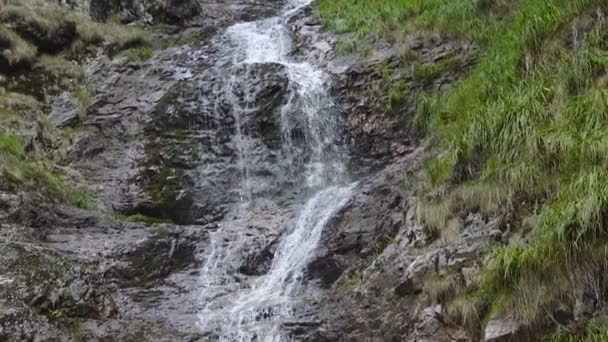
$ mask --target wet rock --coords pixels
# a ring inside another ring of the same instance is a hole
[[[16,305],[14,303],[0,302],[0,340],[7,341],[73,341],[71,334],[67,331],[63,331],[54,326],[46,317],[38,315],[30,310]]]
[[[243,265],[239,268],[239,272],[246,275],[255,276],[259,276],[267,273],[271,266],[274,256],[279,240],[274,240],[273,242],[258,252],[252,254],[247,257]]]
[[[199,76],[176,85],[159,103],[153,114],[155,118],[146,128],[148,140],[144,149],[146,154],[142,162],[142,173],[134,180],[140,188],[142,198],[131,200],[135,207],[129,210],[172,219],[174,222],[206,224],[219,219],[225,215],[228,205],[246,197],[277,192],[286,180],[285,169],[281,163],[281,131],[279,127],[281,108],[287,99],[287,78],[283,66],[276,64],[255,64],[237,69],[235,80],[228,89],[222,86],[223,75],[215,74],[220,70],[216,68],[208,69]]]
[[[362,180],[354,195],[329,224],[332,229],[326,229],[322,238],[322,243],[315,260],[310,264],[308,274],[320,278],[324,284],[331,285],[340,277],[343,271],[354,265],[361,260],[378,254],[389,245],[397,234],[403,227],[408,204],[406,200],[407,194],[402,191],[401,178],[397,176],[406,170],[406,163],[415,163],[416,154],[407,160],[389,167],[383,171]]]
[[[163,231],[161,230],[140,244],[120,256],[121,264],[115,271],[117,277],[127,286],[131,286],[148,287],[155,281],[166,278],[170,274],[181,271],[185,268],[190,267],[196,264],[194,242],[192,238],[180,236],[178,232]]]

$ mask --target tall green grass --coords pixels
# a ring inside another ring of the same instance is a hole
[[[415,120],[419,126],[442,139],[442,147],[438,156],[427,164],[428,181],[421,191],[419,210],[422,222],[436,229],[467,211],[478,211],[493,215],[510,214],[517,229],[523,229],[524,222],[535,222],[526,245],[514,244],[496,248],[489,258],[474,296],[479,299],[485,317],[507,313],[530,325],[546,319],[557,302],[569,305],[575,301],[575,289],[584,280],[608,270],[608,92],[606,85],[608,65],[608,33],[600,17],[595,20],[595,27],[586,33],[581,44],[571,44],[573,20],[582,14],[606,13],[608,4],[601,0],[528,0],[515,2],[516,6],[503,16],[490,15],[480,4],[488,1],[399,0],[395,1],[321,0],[318,14],[327,27],[338,32],[349,32],[361,37],[385,35],[389,32],[427,29],[445,31],[483,43],[485,50],[479,63],[468,76],[445,94],[423,93],[419,98]],[[590,334],[589,341],[606,335]],[[531,63],[526,62],[526,55],[535,55]],[[546,48],[551,44],[561,46],[556,49]]]
[[[531,70],[524,72],[520,63],[525,51],[542,49],[542,44],[571,20],[600,2],[588,0],[572,1],[547,0],[525,2],[471,75],[455,88],[437,110],[426,117],[425,125],[440,133],[445,142],[445,149],[439,159],[450,166],[442,176],[444,183],[451,183],[456,192],[463,182],[493,185],[500,184],[508,198],[506,202],[530,208],[539,208],[539,219],[527,246],[504,246],[495,250],[484,271],[480,292],[488,303],[493,303],[490,314],[509,313],[530,324],[542,320],[555,302],[573,302],[574,288],[587,276],[606,269],[606,247],[608,243],[608,230],[604,227],[608,217],[608,174],[606,167],[608,160],[608,93],[599,80],[608,66],[608,51],[604,43],[607,37],[604,28],[600,27],[590,32],[580,48],[574,51],[564,48],[555,56],[542,57]],[[513,209],[503,205],[503,210]]]
[[[422,29],[436,30],[457,35],[482,42],[487,42],[494,36],[499,28],[499,22],[516,6],[519,1],[513,0],[495,0],[491,10],[485,7],[483,1],[465,0],[461,1],[443,0],[320,0],[318,7],[318,15],[325,27],[338,33],[352,33],[358,38],[395,36],[395,33],[400,34]]]

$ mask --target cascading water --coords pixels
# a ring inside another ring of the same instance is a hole
[[[210,246],[201,275],[202,279],[200,320],[202,329],[213,334],[221,341],[288,341],[291,337],[282,330],[283,326],[293,320],[305,320],[309,304],[315,302],[315,287],[304,284],[305,269],[320,241],[323,230],[330,219],[349,199],[353,185],[346,184],[343,151],[336,143],[339,139],[339,121],[329,91],[330,79],[323,71],[309,63],[292,61],[289,57],[291,42],[286,23],[289,18],[300,9],[309,4],[312,0],[293,0],[280,16],[254,22],[237,24],[229,28],[222,38],[225,45],[230,46],[228,54],[232,54],[231,76],[226,77],[226,87],[231,90],[235,70],[261,63],[279,64],[285,67],[289,83],[290,96],[281,113],[282,147],[283,154],[295,184],[300,179],[305,180],[299,187],[312,195],[283,229],[270,269],[265,274],[247,282],[236,275],[243,254],[248,248],[248,234],[222,227],[212,234]],[[251,99],[234,99],[236,130],[236,142],[241,172],[241,198],[249,203],[253,195],[249,167],[247,136],[240,130],[240,116],[249,109],[239,103],[253,103]],[[292,127],[298,125],[303,126],[301,136],[293,136]],[[248,210],[248,204],[244,204],[233,216]]]

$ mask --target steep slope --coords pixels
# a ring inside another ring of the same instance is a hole
[[[320,1],[316,12],[324,27],[337,34],[335,46],[340,55],[333,60],[356,60],[348,73],[378,80],[380,87],[370,87],[370,81],[357,83],[375,92],[389,113],[416,127],[415,131],[427,134],[421,145],[431,144],[430,156],[417,166],[405,164],[402,179],[410,190],[404,211],[408,220],[387,236],[392,246],[347,268],[342,287],[334,284],[337,301],[354,306],[337,322],[339,332],[349,328],[353,337],[406,336],[413,340],[441,341],[468,337],[495,340],[502,338],[537,340],[550,335],[556,340],[603,340],[606,336],[603,274],[606,268],[605,183],[603,139],[606,134],[605,43],[605,3],[600,1],[375,1]],[[416,227],[425,234],[425,240],[416,239]],[[450,51],[445,45],[467,47]],[[381,104],[371,110],[363,109],[367,114],[381,109]],[[380,66],[374,77],[373,64]],[[385,318],[379,312],[391,312]]]

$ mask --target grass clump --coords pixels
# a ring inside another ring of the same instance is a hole
[[[25,154],[24,149],[19,138],[13,134],[0,133],[0,177],[2,185],[11,188],[16,186],[20,189],[26,189],[40,192],[45,195],[54,199],[67,202],[82,208],[88,208],[92,206],[92,199],[86,194],[75,190],[67,186],[60,177],[48,171],[46,167],[43,163],[30,160]]]
[[[77,82],[82,80],[84,77],[84,72],[81,66],[74,61],[69,60],[61,56],[50,55],[46,54],[39,57],[38,61],[36,63],[35,67],[40,69],[48,75],[57,79],[61,78],[65,78],[73,80]]]
[[[26,64],[30,64],[35,60],[37,53],[37,48],[22,38],[16,33],[3,25],[0,25],[0,55],[9,66],[16,66]]]
[[[185,34],[181,36],[177,43],[177,45],[193,45],[198,44],[205,41],[205,40],[209,39],[210,35],[209,33],[203,32],[191,32]]]
[[[77,102],[80,108],[80,112],[81,118],[84,118],[88,112],[90,107],[91,107],[92,101],[90,93],[87,87],[83,86],[80,86],[72,91],[71,95],[73,99]]]
[[[4,134],[0,134],[0,151],[9,155],[20,158],[24,157],[24,151],[20,141],[18,137],[14,135]]]
[[[483,321],[485,311],[484,302],[480,297],[474,294],[464,293],[453,298],[446,304],[445,311],[447,317],[453,322],[465,328],[470,333],[473,335],[477,335],[485,323]]]
[[[449,298],[451,298],[464,287],[464,279],[460,273],[452,271],[448,271],[443,274],[434,274],[425,280],[423,288],[424,292],[434,301],[444,301]]]
[[[143,62],[152,58],[153,54],[153,50],[149,47],[139,47],[135,48],[131,48],[124,51],[119,55],[124,56],[131,61],[138,62]]]
[[[389,89],[387,98],[387,102],[385,110],[385,114],[391,114],[394,112],[398,105],[400,105],[403,100],[405,96],[406,90],[406,84],[404,80],[400,80],[393,83]]]

